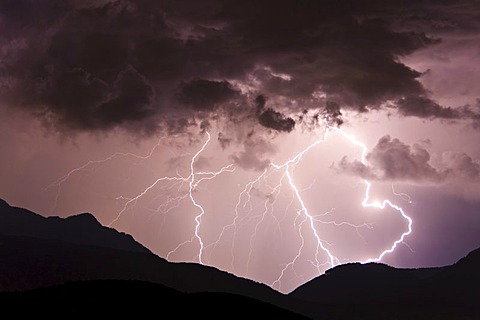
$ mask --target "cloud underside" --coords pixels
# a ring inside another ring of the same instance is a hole
[[[433,166],[432,156],[428,150],[419,144],[408,145],[398,139],[385,135],[380,139],[371,152],[368,153],[364,161],[354,160],[343,157],[336,167],[340,172],[361,177],[368,180],[395,182],[408,182],[424,184],[434,183],[434,184],[453,181],[474,182],[480,182],[480,164],[470,156],[464,153],[453,153],[449,152],[442,154]]]
[[[220,118],[261,130],[290,133],[308,110],[316,110],[332,124],[340,125],[343,121],[340,109],[364,112],[386,108],[404,116],[452,120],[479,117],[468,108],[455,109],[433,102],[418,80],[422,74],[400,62],[399,58],[440,41],[427,33],[438,19],[448,19],[449,0],[443,3],[444,10],[429,14],[428,7],[411,2],[374,2],[346,1],[282,0],[278,1],[220,0],[195,1],[191,0],[95,1],[90,2],[54,0],[46,1],[10,0],[0,2],[0,98],[3,105],[28,111],[60,131],[105,131],[120,127],[136,133],[151,133],[161,130],[178,133],[197,123],[206,124]],[[426,17],[415,31],[398,22],[420,10]],[[259,97],[264,100],[259,108]]]

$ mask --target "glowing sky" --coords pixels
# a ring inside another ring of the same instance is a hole
[[[119,1],[40,1],[19,0],[0,2],[0,157],[0,196],[12,205],[25,207],[46,216],[92,212],[102,224],[128,233],[158,255],[172,261],[198,262],[270,285],[285,294],[338,263],[375,259],[409,231],[408,219],[390,205],[383,209],[364,207],[367,182],[371,183],[368,204],[388,200],[412,219],[412,232],[380,261],[398,267],[440,266],[452,263],[480,244],[480,2],[475,0],[449,1],[344,1],[303,0],[259,1],[232,0]]]

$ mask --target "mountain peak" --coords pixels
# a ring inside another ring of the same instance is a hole
[[[131,236],[108,227],[102,226],[100,222],[90,213],[81,213],[64,218],[57,216],[44,217],[28,210],[10,206],[5,201],[0,199],[0,234],[12,236],[22,236],[56,240],[78,244],[99,246],[113,249],[137,252],[152,252],[134,240]]]
[[[67,221],[71,221],[77,223],[92,224],[97,225],[101,225],[100,223],[93,214],[86,212],[85,213],[81,213],[67,217],[64,219]]]

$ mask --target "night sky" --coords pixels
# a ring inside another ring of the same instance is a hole
[[[376,261],[399,267],[441,266],[453,263],[480,244],[480,0],[409,1],[328,0],[138,0],[68,0],[4,0],[0,4],[0,197],[15,206],[24,207],[45,216],[68,216],[90,211],[104,225],[128,233],[156,254],[171,261],[197,262],[269,285],[286,294],[338,263]]]

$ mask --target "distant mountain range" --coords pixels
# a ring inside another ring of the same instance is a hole
[[[4,310],[11,309],[19,314],[30,311],[22,307],[31,306],[40,314],[50,315],[54,312],[70,312],[87,315],[96,310],[106,315],[144,315],[168,311],[179,318],[199,316],[214,319],[239,317],[294,319],[480,319],[480,248],[473,251],[453,265],[435,268],[400,269],[377,263],[360,264],[354,263],[337,266],[286,295],[278,292],[266,285],[207,266],[193,263],[171,263],[156,255],[136,241],[129,235],[101,225],[93,215],[86,213],[66,218],[44,217],[25,209],[13,207],[0,199],[0,307]]]

